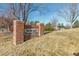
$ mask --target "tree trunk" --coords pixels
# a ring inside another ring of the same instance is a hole
[[[71,23],[70,29],[74,28],[73,27],[73,25]]]

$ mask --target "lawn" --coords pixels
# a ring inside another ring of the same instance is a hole
[[[39,56],[37,55],[42,56],[72,56],[74,52],[75,53],[78,53],[79,51],[79,28],[75,28],[77,29],[66,29],[65,31],[65,29],[57,31],[54,31],[50,33],[43,35],[44,36],[34,38],[27,41],[21,44],[19,44],[15,46],[12,44],[12,34],[11,33],[9,34],[0,34],[0,55],[10,55],[15,56],[13,55],[18,56],[16,55],[23,56]]]

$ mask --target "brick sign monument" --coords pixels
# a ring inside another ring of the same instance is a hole
[[[14,20],[13,23],[13,44],[15,45],[20,43],[24,43],[23,42],[34,37],[38,37],[44,34],[44,24],[39,23],[32,25],[26,24],[25,25],[23,21],[18,20]]]

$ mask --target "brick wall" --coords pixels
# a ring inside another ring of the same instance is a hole
[[[24,29],[24,23],[18,20],[15,20],[13,24],[13,44],[15,45],[23,42],[24,40],[24,31],[23,33]]]
[[[34,37],[36,37],[40,36],[44,34],[44,25],[39,23],[35,24],[37,25],[33,25],[25,24],[25,26],[23,22],[18,20],[14,20],[13,25],[13,44],[15,45],[23,42]],[[25,33],[25,28],[26,30],[29,29],[34,29],[38,31],[33,34],[29,34]]]

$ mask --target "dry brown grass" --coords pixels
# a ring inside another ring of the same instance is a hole
[[[11,39],[12,35],[2,35],[1,33],[0,38],[0,55],[22,55],[20,56],[24,55],[23,56],[27,55],[31,56],[29,55],[33,55],[37,56],[35,55],[47,56],[45,55],[50,56],[66,56],[73,55],[74,52],[79,52],[79,28],[75,29],[71,29],[63,30],[55,31],[51,33],[44,35],[40,37],[34,38],[23,43],[15,46],[13,45],[12,44],[12,37]]]

